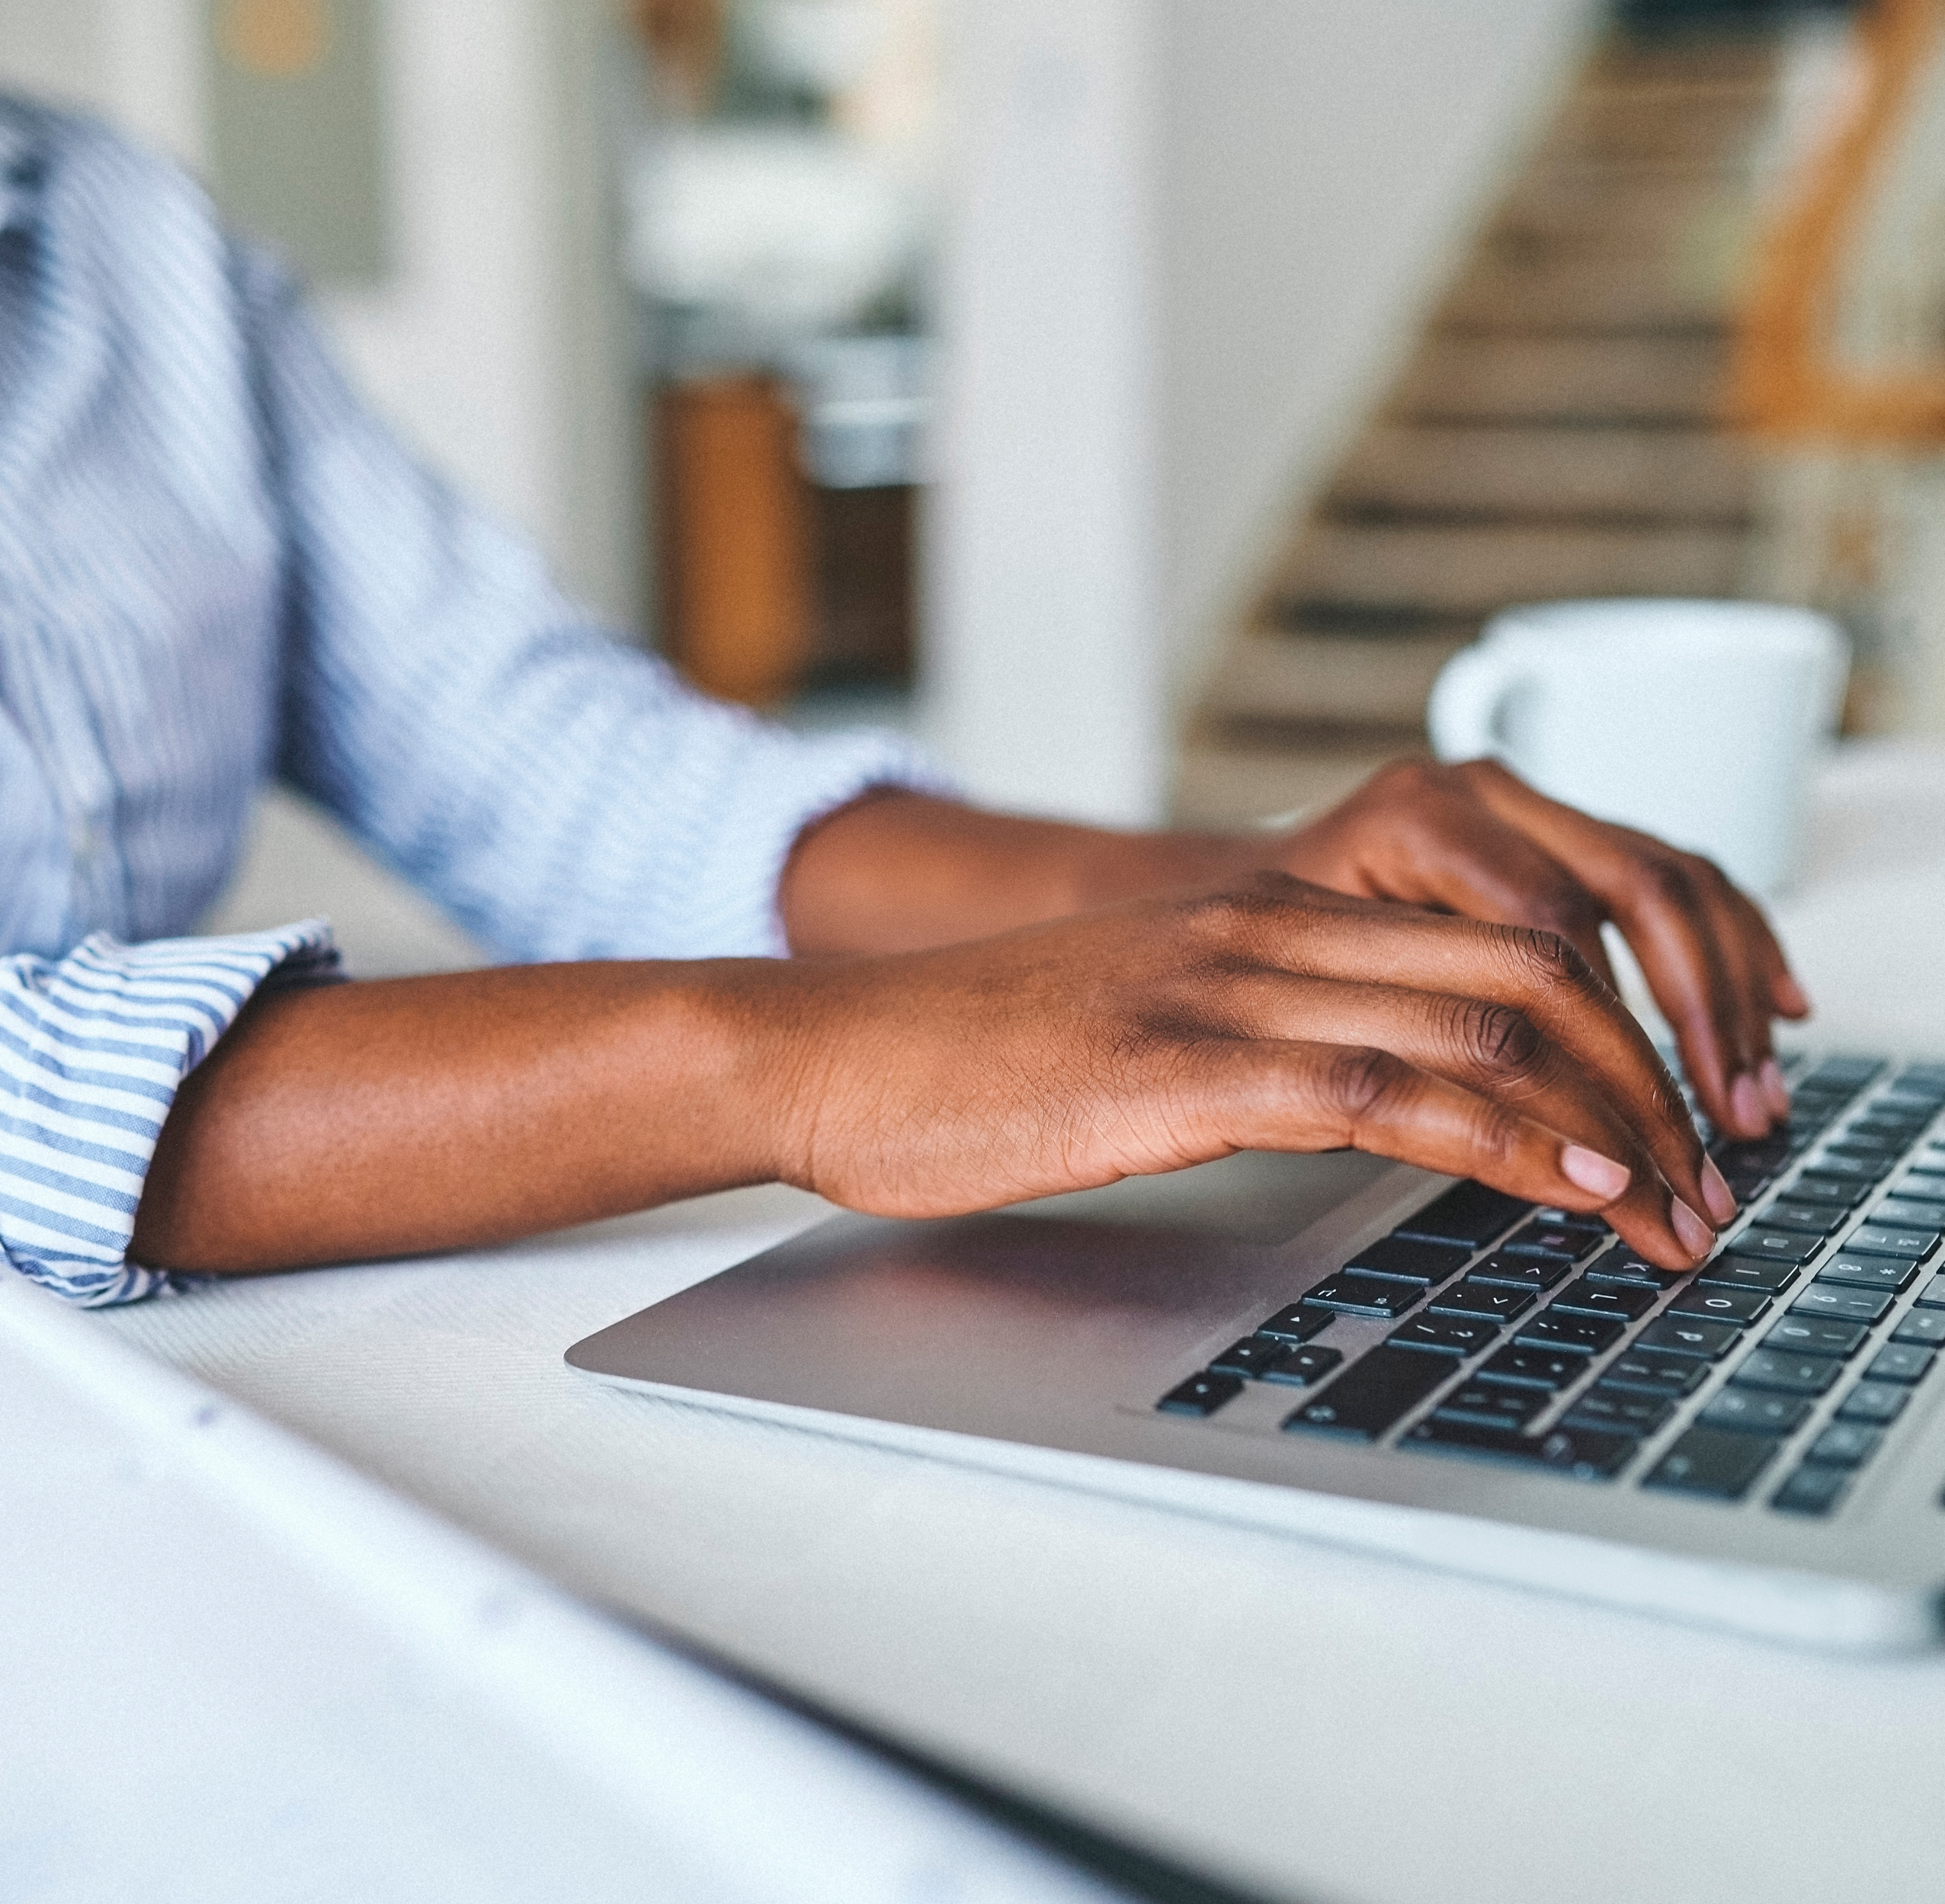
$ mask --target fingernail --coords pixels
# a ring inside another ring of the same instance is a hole
[[[1778,1117],[1787,1117],[1791,1108],[1790,1094],[1778,1066],[1772,1057],[1763,1062],[1758,1075],[1764,1095],[1773,1113]]]
[[[1736,1216],[1739,1207],[1735,1197],[1713,1159],[1705,1158],[1699,1175],[1705,1200],[1718,1226],[1726,1224]]]
[[[1737,1126],[1746,1133],[1754,1135],[1766,1132],[1772,1120],[1754,1078],[1745,1072],[1737,1075],[1731,1086],[1729,1095],[1731,1108]]]
[[[1610,1202],[1623,1193],[1631,1180],[1631,1172],[1620,1163],[1585,1147],[1569,1144],[1564,1148],[1559,1161],[1562,1173],[1579,1188]]]
[[[1715,1239],[1714,1233],[1684,1200],[1677,1197],[1671,1199],[1670,1218],[1672,1228],[1684,1248],[1695,1258],[1700,1258],[1713,1247]]]
[[[1778,1007],[1786,1013],[1793,1016],[1808,1015],[1812,1008],[1810,1000],[1793,976],[1786,973],[1776,979],[1772,986],[1773,997]]]

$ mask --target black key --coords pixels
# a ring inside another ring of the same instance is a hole
[[[1863,1424],[1834,1422],[1821,1433],[1804,1456],[1806,1461],[1838,1467],[1855,1467],[1866,1462],[1883,1442],[1882,1431]]]
[[[1787,1199],[1774,1201],[1760,1213],[1758,1220],[1767,1228],[1795,1231],[1806,1236],[1822,1239],[1834,1232],[1845,1220],[1844,1210],[1831,1205],[1799,1202]]]
[[[1380,1239],[1359,1252],[1344,1266],[1347,1271],[1430,1286],[1444,1282],[1463,1268],[1470,1252],[1466,1248],[1404,1238],[1395,1235]]]
[[[1828,1143],[1827,1154],[1858,1159],[1869,1162],[1890,1158],[1906,1148],[1907,1139],[1886,1137],[1865,1131],[1857,1126],[1850,1126]]]
[[[1883,1425],[1894,1421],[1909,1399],[1910,1390],[1902,1385],[1866,1380],[1860,1382],[1850,1390],[1836,1412],[1838,1420]]]
[[[1435,1419],[1517,1430],[1549,1405],[1549,1396],[1538,1390],[1472,1382],[1464,1385],[1447,1397],[1433,1412]]]
[[[1533,1211],[1534,1220],[1544,1226],[1584,1229],[1601,1237],[1610,1236],[1613,1232],[1604,1219],[1594,1213],[1572,1212],[1555,1207],[1543,1207]]]
[[[1945,1175],[1920,1173],[1914,1172],[1906,1174],[1891,1186],[1890,1196],[1900,1200],[1921,1201],[1945,1201]]]
[[[1772,1228],[1764,1225],[1753,1225],[1726,1244],[1728,1254],[1796,1266],[1808,1260],[1820,1246],[1820,1239],[1798,1232]]]
[[[1556,1315],[1551,1309],[1520,1325],[1515,1339],[1519,1346],[1564,1349],[1588,1354],[1600,1354],[1612,1346],[1623,1335],[1625,1325],[1619,1321],[1580,1315]]]
[[[1413,1428],[1398,1444],[1402,1448],[1514,1461],[1583,1479],[1609,1479],[1626,1465],[1637,1445],[1633,1437],[1585,1430],[1557,1428],[1539,1438],[1466,1422],[1440,1420],[1437,1415]]]
[[[1811,1402],[1803,1398],[1731,1387],[1721,1391],[1706,1406],[1698,1418],[1700,1425],[1712,1428],[1775,1436],[1787,1435],[1802,1425],[1811,1412]]]
[[[1535,1298],[1531,1291],[1482,1283],[1470,1277],[1433,1297],[1429,1307],[1439,1313],[1479,1316],[1501,1322],[1510,1322],[1533,1306]]]
[[[1936,1276],[1916,1295],[1915,1303],[1918,1307],[1927,1309],[1945,1309],[1945,1273]]]
[[[1463,1357],[1471,1354],[1489,1345],[1501,1333],[1497,1325],[1481,1317],[1425,1314],[1413,1319],[1385,1338],[1387,1343],[1395,1347]]]
[[[1774,1510],[1803,1515],[1820,1517],[1831,1512],[1849,1486],[1849,1475],[1837,1467],[1801,1465],[1771,1498],[1770,1505]]]
[[[1417,1285],[1341,1271],[1316,1286],[1302,1298],[1305,1306],[1383,1319],[1393,1319],[1414,1306],[1422,1297],[1424,1290]]]
[[[1845,1239],[1844,1247],[1848,1252],[1895,1258],[1921,1263],[1936,1251],[1942,1239],[1938,1230],[1905,1229],[1872,1222],[1861,1226]]]
[[[1528,1203],[1476,1182],[1463,1181],[1453,1186],[1415,1216],[1398,1225],[1394,1233],[1400,1236],[1461,1245],[1469,1252],[1485,1245],[1531,1208]]]
[[[1740,1499],[1775,1454],[1778,1443],[1754,1434],[1694,1427],[1681,1436],[1641,1485],[1729,1501]]]
[[[1801,1272],[1798,1264],[1772,1259],[1748,1257],[1732,1252],[1713,1258],[1698,1273],[1698,1282],[1713,1287],[1754,1290],[1772,1297],[1797,1280]],[[1806,1239],[1813,1251],[1821,1245],[1815,1239]]]
[[[1281,1359],[1288,1351],[1289,1344],[1268,1337],[1253,1336],[1241,1339],[1211,1360],[1208,1366],[1213,1372],[1248,1377],[1260,1375],[1264,1369]]]
[[[1319,1399],[1299,1407],[1283,1424],[1286,1429],[1323,1432],[1368,1441],[1376,1440],[1449,1377],[1452,1365],[1447,1357],[1382,1345],[1371,1350],[1338,1377]]]
[[[1945,1343],[1945,1312],[1915,1309],[1905,1316],[1891,1337],[1894,1342],[1920,1344],[1935,1347]]]
[[[1741,1340],[1738,1326],[1685,1316],[1663,1316],[1644,1330],[1633,1346],[1708,1361],[1717,1360]]]
[[[1918,1264],[1897,1258],[1863,1256],[1851,1255],[1847,1248],[1828,1261],[1819,1269],[1814,1281],[1819,1284],[1834,1284],[1861,1289],[1881,1290],[1895,1294],[1910,1285],[1917,1274]]]
[[[1865,1379],[1873,1381],[1886,1381],[1909,1384],[1918,1383],[1927,1374],[1935,1358],[1935,1351],[1918,1344],[1894,1342],[1884,1347],[1864,1370]]]
[[[1855,1353],[1867,1338],[1868,1331],[1863,1325],[1792,1313],[1779,1320],[1763,1338],[1765,1346],[1780,1352],[1812,1354],[1843,1359]],[[1941,1317],[1941,1338],[1945,1338],[1945,1317]]]
[[[1930,1120],[1932,1113],[1927,1107],[1913,1103],[1907,1107],[1879,1101],[1849,1127],[1848,1135],[1860,1140],[1868,1138],[1884,1140],[1888,1147],[1900,1150],[1906,1147]]]
[[[1670,1305],[1670,1313],[1728,1323],[1740,1328],[1759,1318],[1770,1305],[1770,1297],[1760,1290],[1722,1288],[1697,1284],[1681,1292]]]
[[[1847,1097],[1854,1095],[1884,1069],[1884,1060],[1860,1054],[1836,1054],[1824,1058],[1802,1082],[1804,1088],[1841,1091]]]
[[[1873,1223],[1897,1228],[1945,1232],[1945,1202],[1921,1201],[1895,1196],[1881,1201],[1870,1213]]]
[[[1474,1268],[1467,1280],[1472,1282],[1498,1284],[1540,1293],[1549,1289],[1572,1273],[1573,1264],[1562,1258],[1511,1255],[1500,1251]]]
[[[1564,1424],[1570,1428],[1585,1428],[1641,1437],[1652,1434],[1667,1422],[1674,1412],[1673,1401],[1602,1382],[1572,1403]]]
[[[1599,1233],[1578,1227],[1534,1223],[1528,1223],[1508,1238],[1501,1249],[1514,1254],[1533,1254],[1563,1258],[1570,1262],[1578,1262],[1597,1247],[1601,1239]]]
[[[1477,1380],[1552,1391],[1570,1385],[1584,1375],[1589,1364],[1585,1356],[1572,1352],[1513,1346],[1500,1350],[1477,1371]]]
[[[1833,1386],[1843,1369],[1842,1361],[1828,1357],[1784,1353],[1765,1347],[1753,1350],[1737,1367],[1730,1378],[1732,1386],[1808,1396],[1821,1396]]]
[[[1825,1205],[1841,1212],[1862,1200],[1868,1186],[1831,1179],[1799,1178],[1782,1193],[1784,1198],[1793,1203],[1812,1203]]]
[[[1231,1375],[1204,1373],[1193,1376],[1165,1395],[1156,1406],[1161,1412],[1200,1417],[1210,1416],[1242,1391],[1243,1380]]]
[[[1918,1063],[1905,1067],[1892,1082],[1892,1089],[1921,1091],[1945,1098],[1945,1063]]]
[[[1625,1282],[1600,1282],[1583,1277],[1561,1291],[1553,1301],[1552,1311],[1620,1318],[1627,1322],[1638,1320],[1657,1303],[1658,1293],[1645,1286]]]
[[[1329,1326],[1332,1318],[1326,1310],[1304,1309],[1300,1304],[1292,1304],[1280,1310],[1259,1326],[1258,1334],[1275,1337],[1287,1342],[1299,1343],[1306,1341]]]
[[[1309,1345],[1288,1350],[1282,1358],[1263,1371],[1261,1379],[1271,1383],[1312,1387],[1324,1380],[1344,1360],[1341,1351],[1325,1345]]]
[[[1809,1183],[1847,1184],[1857,1190],[1866,1189],[1889,1172],[1893,1161],[1888,1158],[1860,1159],[1840,1156],[1825,1150],[1807,1164],[1799,1181],[1799,1184]]]
[[[1601,1253],[1588,1265],[1585,1274],[1593,1280],[1629,1282],[1664,1290],[1682,1281],[1687,1273],[1665,1270],[1649,1263],[1626,1245],[1617,1245]]]
[[[1671,1355],[1664,1351],[1636,1347],[1623,1351],[1607,1370],[1603,1380],[1608,1385],[1627,1387],[1673,1399],[1684,1396],[1699,1386],[1707,1374],[1707,1364],[1689,1357]]]
[[[1790,1306],[1790,1313],[1874,1325],[1892,1306],[1892,1297],[1876,1291],[1827,1285],[1819,1281],[1802,1290]]]

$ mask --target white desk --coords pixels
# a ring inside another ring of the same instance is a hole
[[[270,1279],[101,1317],[100,1325],[203,1378],[573,1588],[652,1616],[889,1729],[1270,1895],[1453,1904],[1694,1899],[1906,1904],[1945,1889],[1945,1661],[1860,1665],[1803,1656],[617,1393],[575,1377],[559,1360],[572,1340],[807,1223],[822,1206],[773,1188],[721,1197],[495,1253]],[[1881,747],[1853,752],[1828,773],[1809,876],[1780,914],[1828,1034],[1945,1051],[1945,989],[1932,975],[1945,929],[1945,756]]]

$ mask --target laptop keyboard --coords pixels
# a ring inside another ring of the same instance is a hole
[[[1571,1476],[1735,1503],[1757,1492],[1772,1511],[1828,1516],[1874,1457],[1945,1344],[1945,1274],[1934,1271],[1945,1228],[1945,1130],[1932,1133],[1945,1101],[1945,1064],[1892,1067],[1873,1058],[1794,1061],[1789,1126],[1757,1143],[1716,1140],[1709,1148],[1748,1213],[1693,1275],[1661,1271],[1637,1256],[1599,1220],[1536,1207],[1473,1182],[1453,1185],[1162,1397],[1162,1412],[1209,1418],[1255,1383],[1303,1391],[1283,1428],[1420,1453],[1481,1457]],[[1379,1341],[1346,1322],[1392,1324]]]

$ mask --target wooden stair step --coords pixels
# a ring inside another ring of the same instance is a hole
[[[1774,78],[1779,63],[1775,40],[1765,36],[1729,33],[1711,35],[1690,33],[1676,35],[1614,34],[1594,52],[1580,84],[1590,90],[1681,85],[1760,85]]]
[[[1440,669],[1472,636],[1475,625],[1466,621],[1455,634],[1379,639],[1266,632],[1248,632],[1234,640],[1211,686],[1206,704],[1213,716],[1352,726],[1361,725],[1415,729],[1422,724],[1426,700]]]
[[[1773,95],[1767,86],[1697,88],[1603,88],[1575,93],[1536,148],[1531,161],[1536,167],[1563,162],[1576,165],[1640,163],[1706,165],[1732,162],[1742,155],[1772,111]]]
[[[1743,522],[1751,506],[1751,454],[1742,441],[1709,429],[1522,425],[1441,427],[1393,422],[1368,431],[1338,473],[1327,502],[1334,513],[1498,514],[1559,519],[1593,517]]]
[[[1456,615],[1482,615],[1508,602],[1607,595],[1718,596],[1734,592],[1742,568],[1744,537],[1739,529],[1702,526],[1643,528],[1508,525],[1367,525],[1324,521],[1309,524],[1267,596],[1274,615],[1303,612],[1305,605],[1319,602],[1414,608]]]
[[[1394,416],[1420,420],[1529,419],[1704,421],[1715,413],[1727,353],[1723,339],[1710,335],[1507,337],[1460,332],[1435,332],[1420,347],[1392,394],[1388,408]]]
[[[1729,227],[1698,245],[1684,232],[1671,232],[1660,242],[1628,248],[1568,249],[1507,242],[1480,248],[1461,273],[1439,310],[1439,322],[1455,326],[1623,330],[1686,329],[1726,324],[1732,312],[1734,287],[1746,252],[1732,243],[1735,231]]]

